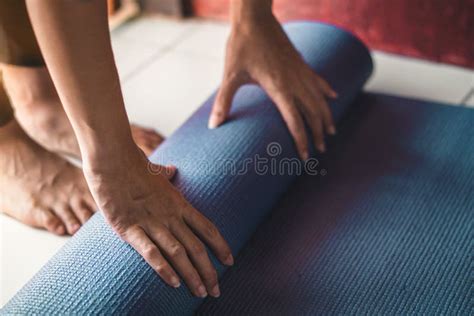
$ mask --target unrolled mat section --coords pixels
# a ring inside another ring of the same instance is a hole
[[[306,175],[299,178],[242,250],[234,267],[227,272],[221,283],[222,297],[216,300],[208,299],[198,310],[199,315],[470,315],[473,311],[472,262],[472,250],[474,219],[474,109],[375,94],[364,94],[349,110],[319,167],[325,170],[324,175]]]
[[[151,156],[151,160],[156,163],[177,165],[179,171],[174,183],[194,206],[214,222],[229,243],[235,256],[254,233],[259,225],[289,188],[297,176],[294,172],[276,173],[272,165],[280,165],[284,160],[293,161],[298,157],[293,142],[280,115],[272,102],[261,89],[255,86],[246,86],[239,91],[235,99],[229,122],[212,131],[206,127],[213,96]],[[185,285],[176,290],[165,285],[157,275],[132,248],[120,240],[107,225],[102,215],[97,214],[73,237],[5,307],[2,312],[6,314],[47,314],[62,313],[95,314],[99,313],[176,314],[189,314],[196,310],[203,300],[192,297]],[[339,94],[339,98],[329,104],[337,121],[342,116],[360,90],[372,71],[372,63],[369,52],[363,44],[349,33],[329,25],[305,22],[286,24],[287,34],[310,66],[327,80]],[[221,275],[225,272],[223,267],[216,263]]]

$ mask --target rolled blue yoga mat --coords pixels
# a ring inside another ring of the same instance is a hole
[[[230,120],[216,130],[207,130],[207,120],[213,100],[213,96],[150,157],[153,162],[164,164],[172,163],[178,167],[179,172],[174,182],[192,204],[214,222],[228,242],[234,254],[239,252],[297,177],[296,171],[279,174],[272,172],[271,163],[280,164],[283,159],[294,161],[297,156],[293,142],[276,108],[262,90],[255,86],[246,86],[239,91],[234,101]],[[8,314],[192,314],[203,301],[193,297],[185,286],[175,290],[166,285],[133,249],[118,238],[107,225],[102,215],[97,213],[1,311]],[[305,22],[287,24],[285,28],[291,40],[311,67],[324,77],[339,94],[339,98],[330,104],[335,120],[340,119],[362,87],[372,71],[372,62],[366,47],[349,33],[329,25]],[[303,166],[313,173],[321,172],[313,160],[310,166]],[[267,159],[267,169],[260,169],[257,159]],[[219,273],[223,276],[224,268],[218,264]]]

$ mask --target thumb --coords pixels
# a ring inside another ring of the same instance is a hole
[[[218,92],[213,105],[208,124],[208,128],[211,129],[217,128],[220,125],[225,121],[230,111],[232,103],[233,98],[240,85],[236,80],[232,80],[234,81],[223,82]]]
[[[166,166],[155,164],[154,164],[150,162],[149,165],[149,171],[154,175],[161,175],[170,180],[173,178],[176,173],[177,168],[175,167],[177,166],[170,165]]]

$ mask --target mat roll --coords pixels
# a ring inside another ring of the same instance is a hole
[[[336,137],[329,145],[329,152],[320,162],[327,171],[325,176],[306,175],[299,177],[240,253],[234,267],[227,272],[220,285],[224,295],[219,299],[206,301],[197,309],[199,315],[473,315],[474,289],[472,285],[474,224],[474,109],[377,94],[364,94],[353,105],[341,123]]]
[[[282,160],[294,161],[297,157],[295,146],[279,113],[274,105],[259,87],[248,85],[239,90],[234,101],[229,121],[216,130],[207,129],[207,122],[214,96],[210,97],[151,157],[152,162],[164,164],[172,163],[178,167],[178,173],[174,183],[194,206],[215,223],[236,256],[257,229],[259,225],[295,180],[298,172],[273,172],[271,164],[280,164]],[[168,287],[134,250],[118,238],[107,225],[99,212],[64,246],[1,311],[6,314],[91,314],[134,313],[141,314],[191,314],[203,301],[192,296],[184,285],[177,289]],[[306,22],[286,24],[285,29],[291,40],[310,66],[327,80],[339,94],[339,98],[330,104],[335,120],[340,119],[371,73],[372,63],[369,52],[364,45],[349,33],[329,25]],[[267,159],[267,168],[260,169],[259,159]],[[221,276],[225,268],[216,263]],[[312,160],[311,171],[315,172],[316,163]]]

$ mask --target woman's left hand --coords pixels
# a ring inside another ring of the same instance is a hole
[[[295,142],[300,157],[305,160],[309,158],[309,146],[304,121],[309,125],[316,148],[321,152],[325,152],[324,133],[335,135],[335,128],[326,98],[334,98],[338,96],[325,80],[312,71],[293,46],[284,32],[280,24],[271,13],[264,16],[259,16],[258,20],[247,19],[234,24],[227,45],[225,68],[223,80],[215,100],[209,122],[209,128],[215,128],[224,122],[229,114],[233,98],[238,88],[247,83],[257,83],[266,91],[279,110]]]

